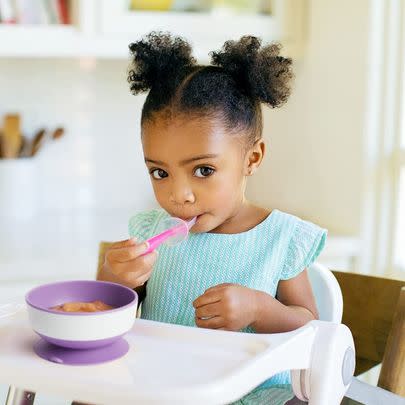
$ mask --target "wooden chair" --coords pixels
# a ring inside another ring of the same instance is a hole
[[[101,269],[104,263],[105,257],[105,253],[108,248],[114,243],[110,242],[100,242],[99,244],[98,261],[97,268],[96,279],[98,280],[100,276]]]
[[[359,274],[332,271],[337,279],[343,295],[343,316],[342,323],[348,326],[353,335],[356,349],[356,363],[355,376],[361,374],[382,362],[378,383],[378,386],[401,396],[405,396],[405,281],[396,280]]]

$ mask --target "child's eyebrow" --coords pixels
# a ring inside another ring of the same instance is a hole
[[[181,161],[180,164],[182,166],[186,165],[192,162],[199,160],[218,157],[218,154],[203,154],[205,155],[200,155],[187,159]],[[145,162],[164,166],[166,165],[164,162],[150,159],[146,157],[145,158]]]

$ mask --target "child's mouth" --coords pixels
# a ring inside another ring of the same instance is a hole
[[[198,221],[199,217],[201,217],[202,214],[199,215],[185,218],[181,218],[180,216],[180,218],[187,222],[193,219],[194,218],[196,218],[196,222]]]

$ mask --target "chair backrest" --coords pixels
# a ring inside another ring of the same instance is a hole
[[[379,386],[405,396],[405,360],[405,307],[405,280],[397,280],[361,274],[332,271],[338,281],[343,295],[344,303],[343,323],[349,327],[353,335],[356,349],[356,366],[355,375],[361,374],[382,362]],[[390,381],[390,385],[382,384],[382,380]],[[401,382],[395,386],[397,381]]]
[[[105,258],[105,254],[107,249],[114,243],[112,242],[101,241],[99,244],[98,259],[97,269],[96,278],[98,281],[100,278],[101,268],[102,268]]]
[[[313,263],[308,269],[308,275],[315,298],[320,320],[333,322],[341,324],[343,311],[343,302],[342,293],[338,282],[332,272],[326,267],[318,263]]]

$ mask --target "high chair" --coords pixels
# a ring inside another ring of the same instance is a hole
[[[287,347],[291,347],[290,358],[289,360],[278,355],[277,352],[272,352],[273,354],[271,358],[275,364],[293,364],[297,367],[297,362],[293,360],[295,352],[298,357],[302,357],[302,346],[305,346],[304,342],[306,338],[308,348],[312,347],[316,347],[315,355],[318,354],[316,367],[314,369],[316,376],[311,375],[305,367],[301,370],[292,370],[292,382],[294,391],[297,397],[290,404],[301,403],[299,399],[303,400],[307,400],[308,396],[310,399],[309,403],[323,404],[327,402],[314,399],[313,393],[309,392],[311,387],[311,377],[313,382],[313,378],[318,379],[322,381],[324,377],[322,371],[331,369],[322,369],[324,368],[317,363],[322,363],[326,360],[323,356],[319,357],[319,353],[327,354],[327,358],[331,354],[337,347],[333,342],[339,342],[340,337],[336,339],[336,333],[341,333],[346,331],[344,328],[338,326],[342,318],[342,311],[343,307],[342,292],[343,290],[343,298],[345,301],[345,305],[347,304],[346,299],[347,295],[346,292],[347,288],[353,291],[353,284],[349,282],[349,286],[342,281],[346,277],[345,273],[336,272],[335,274],[339,282],[339,284],[336,279],[330,271],[323,266],[315,264],[310,267],[308,272],[310,281],[313,289],[321,320],[326,320],[329,322],[324,324],[319,321],[314,321],[297,331],[300,333],[295,335],[295,331],[289,333],[291,337],[297,336],[301,336],[301,345],[293,344],[291,338],[290,339],[288,344],[280,347],[280,354],[285,353]],[[366,390],[362,384],[358,383],[354,388],[350,387],[347,395],[359,401],[368,405],[377,404],[391,405],[398,404],[403,404],[403,398],[400,397],[380,388],[372,387],[365,384]],[[350,351],[346,350],[345,354],[349,353],[349,358],[343,360],[348,360],[341,363],[342,357],[339,357],[339,361],[337,371],[336,378],[329,378],[328,383],[329,384],[333,381],[339,382],[343,374],[349,382],[353,371],[350,367],[355,365],[350,360]],[[403,306],[397,308],[399,308],[394,320],[392,328],[395,331],[391,333],[394,337],[391,339],[391,343],[400,342],[400,337],[404,335],[404,327],[398,328],[398,325],[404,325]],[[36,395],[34,393],[11,387],[9,398],[7,404],[23,404],[34,403],[30,402],[22,401],[22,397],[26,400],[27,396],[22,394],[31,394],[31,398]],[[201,330],[199,331],[194,328],[189,328],[178,330],[174,324],[173,326],[165,328],[162,327],[162,334],[164,329],[168,335],[174,333],[178,333],[180,332],[184,334],[183,339],[188,339],[188,335],[192,340],[194,336],[201,336]],[[330,391],[331,397],[328,397],[328,404],[337,404],[336,399],[332,399],[335,389],[332,384],[327,388],[315,384],[315,391],[321,389],[321,391],[326,389]],[[139,320],[137,331],[137,339],[141,339],[144,331],[148,332],[148,321]],[[103,242],[100,244],[99,257],[99,263],[97,275],[104,261],[104,255],[106,250],[110,244]],[[269,342],[276,345],[276,349],[280,344],[280,338],[282,343],[285,335],[285,334],[275,334],[263,336],[270,338]],[[263,374],[269,365],[268,361],[263,364],[263,358],[261,362],[256,359],[257,365],[255,374],[262,372]],[[325,332],[323,338],[319,339],[319,337],[314,339],[314,330],[316,330],[319,323],[321,328],[317,331]],[[396,374],[402,378],[403,372],[403,361],[396,369]],[[207,331],[206,335],[211,339],[217,336],[214,331]],[[240,384],[252,378],[252,377],[245,373],[245,378],[238,380]],[[348,313],[345,306],[345,310],[343,314],[343,322],[345,322],[345,317],[350,320],[347,316]],[[240,336],[235,336],[236,342],[243,337]],[[182,399],[188,398],[185,392]],[[356,342],[357,333],[353,333]],[[226,335],[221,335],[221,339],[225,339]],[[348,337],[343,337],[344,333],[343,334],[341,339],[348,339]],[[307,360],[301,364],[308,364],[308,360]],[[349,327],[356,329],[354,324]],[[390,324],[389,323],[384,325],[389,328]],[[363,397],[368,399],[366,401],[362,401]],[[393,310],[392,310],[390,319],[392,319]],[[249,337],[253,339],[258,339],[253,336]],[[339,364],[343,364],[343,368],[340,367]],[[82,390],[82,396],[86,397]],[[89,394],[86,400],[90,400]],[[372,397],[372,402],[365,402],[370,400]],[[324,351],[327,347],[329,352]],[[311,324],[316,328],[313,329],[310,324]],[[327,327],[323,328],[323,326],[330,326],[331,328]],[[37,390],[41,391],[38,385]],[[229,377],[227,381],[229,387]],[[247,334],[238,334],[242,336]],[[387,344],[387,349],[389,348],[389,344]],[[325,397],[325,391],[322,396]],[[308,353],[311,357],[313,354]],[[349,298],[347,302],[351,302]],[[336,324],[336,328],[332,326]],[[302,333],[304,328],[304,336]],[[248,370],[252,370],[251,366]],[[202,401],[202,397],[198,400]],[[405,296],[403,293],[401,297]],[[405,301],[403,298],[401,302]],[[385,318],[388,319],[389,315]],[[145,336],[147,338],[147,332]],[[370,395],[370,389],[372,393]],[[392,295],[392,290],[390,290]],[[194,391],[189,391],[195,393]]]

